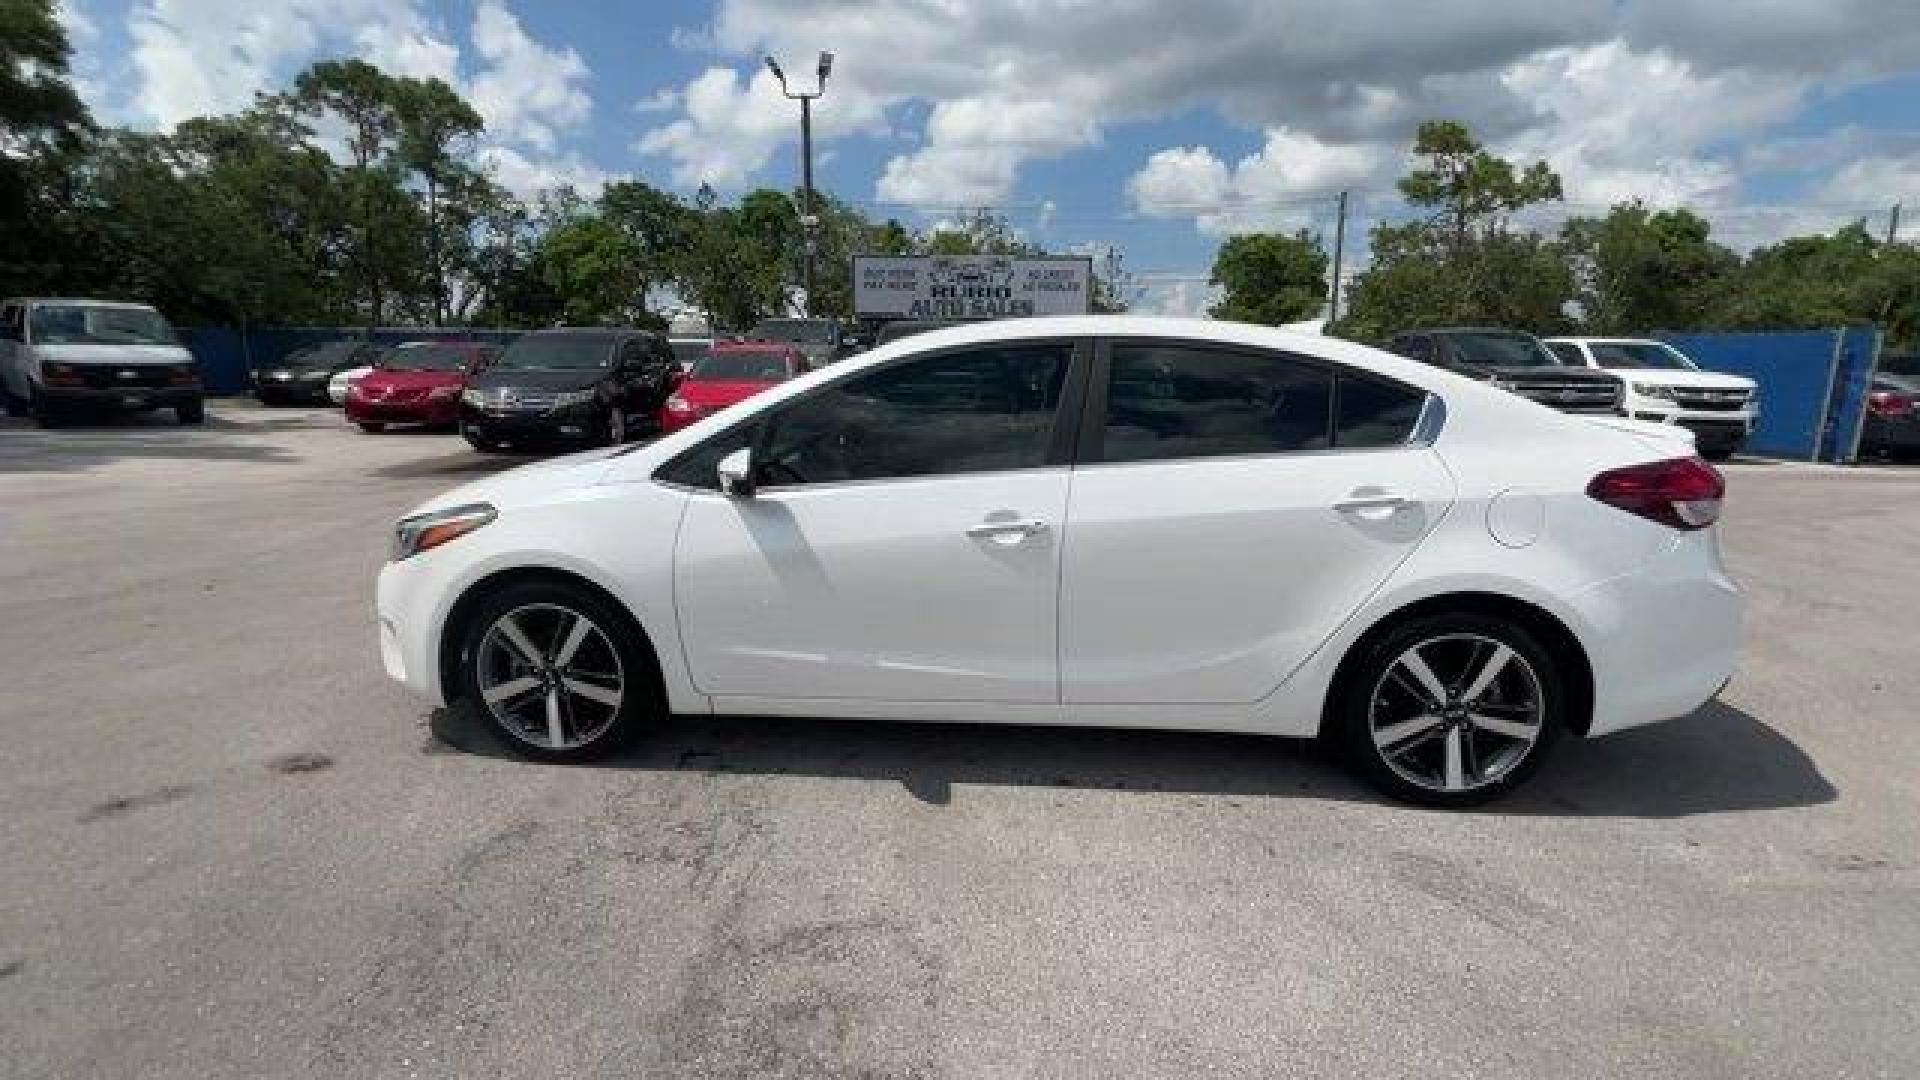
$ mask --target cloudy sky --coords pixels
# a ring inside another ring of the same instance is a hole
[[[816,114],[816,171],[820,186],[872,210],[924,226],[965,205],[1000,205],[1029,236],[1059,249],[1117,244],[1150,289],[1147,305],[1175,311],[1204,303],[1204,273],[1220,236],[1249,229],[1327,224],[1335,191],[1350,190],[1358,228],[1398,212],[1392,191],[1412,128],[1425,117],[1459,118],[1504,153],[1547,158],[1567,180],[1568,212],[1590,212],[1622,198],[1695,205],[1736,245],[1867,216],[1880,225],[1901,198],[1920,229],[1920,0],[898,0],[654,0],[633,4],[537,0],[65,0],[81,91],[105,121],[151,127],[241,107],[315,58],[359,54],[396,73],[442,77],[463,89],[488,121],[488,155],[502,181],[524,190],[563,181],[586,187],[629,175],[687,191],[704,181],[724,190],[797,183],[797,116],[759,60],[770,51],[801,81],[821,48],[838,54],[829,89]]]

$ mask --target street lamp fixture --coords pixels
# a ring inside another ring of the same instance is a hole
[[[833,64],[834,54],[823,50],[818,57],[816,86],[811,92],[791,90],[782,68],[772,55],[764,57],[766,65],[775,77],[784,96],[801,103],[803,202],[801,219],[804,235],[803,282],[806,295],[806,314],[812,315],[814,310],[814,241],[813,230],[818,220],[812,173],[811,132],[811,102],[822,96]]]

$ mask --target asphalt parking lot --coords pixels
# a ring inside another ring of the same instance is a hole
[[[1563,748],[1522,797],[1478,814],[1443,814],[1380,803],[1311,747],[1241,737],[755,720],[680,720],[602,768],[551,767],[507,759],[484,731],[420,708],[380,675],[369,608],[391,520],[426,495],[516,460],[479,457],[449,434],[360,435],[329,411],[220,404],[201,431],[146,418],[50,432],[0,423],[0,1074],[10,1077],[509,1076],[1908,1077],[1920,1066],[1920,662],[1920,472],[1734,464],[1724,540],[1753,605],[1745,668],[1719,704],[1668,725]]]

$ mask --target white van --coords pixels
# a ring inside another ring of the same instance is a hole
[[[0,303],[0,392],[9,415],[31,415],[38,426],[51,427],[67,416],[85,410],[135,410],[172,409],[182,424],[198,424],[204,421],[204,390],[197,366],[164,317],[152,307],[142,304],[66,298],[13,298]]]

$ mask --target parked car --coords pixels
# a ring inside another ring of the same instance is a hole
[[[874,337],[874,347],[879,347],[904,338],[935,330],[963,324],[953,321],[899,319],[889,321],[881,325]]]
[[[714,343],[714,339],[710,337],[669,337],[667,344],[682,372],[691,371],[696,364],[708,354]]]
[[[1336,740],[1367,779],[1399,797],[1458,807],[1518,786],[1562,736],[1598,735],[1688,713],[1716,694],[1735,665],[1743,598],[1723,566],[1714,530],[1724,487],[1717,471],[1667,441],[1541,408],[1454,373],[1346,342],[1233,323],[1103,316],[995,322],[935,332],[790,381],[649,445],[500,474],[436,497],[399,521],[377,594],[378,637],[386,671],[431,702],[464,701],[526,756],[565,760],[600,754],[674,713],[830,716],[1227,730]]]
[[[1901,456],[1920,452],[1920,378],[1882,372],[1875,377],[1869,391],[1859,448],[1860,456]]]
[[[1619,379],[1605,372],[1563,364],[1538,338],[1522,332],[1491,328],[1434,328],[1396,334],[1389,347],[1394,353],[1463,374],[1563,412],[1618,415],[1621,411],[1622,392]]]
[[[254,372],[253,381],[255,397],[264,404],[325,404],[330,398],[330,382],[337,374],[358,368],[369,369],[384,349],[380,346],[363,340],[345,339],[306,346],[289,353],[277,363]],[[345,402],[343,384],[341,401]]]
[[[569,443],[595,445],[624,443],[632,435],[653,429],[662,402],[681,375],[664,337],[636,329],[579,328],[536,331],[519,338],[484,372],[474,378],[460,401],[461,432],[476,449],[489,450],[533,444]]]
[[[373,370],[372,362],[361,366],[345,369],[332,375],[328,381],[327,396],[331,404],[344,406],[352,386]]]
[[[858,344],[858,339],[836,319],[822,318],[768,318],[757,323],[748,337],[753,340],[775,340],[791,342],[799,347],[812,367],[821,367],[844,359]]]
[[[659,428],[663,433],[675,431],[809,370],[806,358],[796,346],[786,341],[717,341],[708,356],[698,361],[664,402],[659,415]]]
[[[459,421],[459,399],[471,375],[485,367],[498,353],[494,346],[478,342],[437,340],[407,343],[385,350],[368,374],[350,383],[345,402],[346,418],[368,432],[380,432],[392,424],[414,424],[435,427],[454,427]]]
[[[165,318],[149,305],[84,299],[16,298],[0,302],[0,392],[9,415],[30,415],[38,427],[52,427],[76,412],[172,409],[182,425],[204,422],[204,390],[197,365]]]
[[[1682,351],[1653,339],[1621,338],[1557,337],[1544,340],[1547,346],[1564,364],[1606,371],[1623,382],[1623,410],[1636,420],[1673,425],[1692,431],[1702,456],[1721,461],[1733,455],[1748,439],[1758,415],[1756,383],[1745,377],[1701,370]]]

